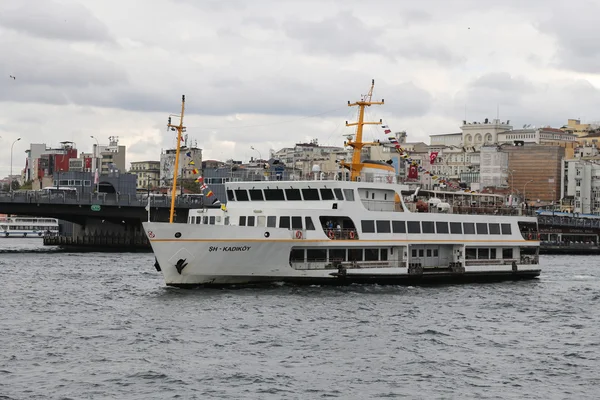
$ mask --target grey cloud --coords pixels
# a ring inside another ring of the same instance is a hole
[[[350,55],[358,53],[384,53],[383,48],[376,44],[378,39],[384,32],[383,28],[370,27],[349,12],[344,11],[333,17],[323,19],[317,22],[300,20],[295,16],[283,23],[282,27],[287,36],[300,42],[307,53],[321,53],[329,55]]]
[[[11,8],[7,4],[0,9],[0,26],[33,36],[48,39],[55,39],[71,41],[82,41],[105,42],[112,41],[107,27],[86,8],[80,4],[68,3],[61,3],[50,0],[26,0],[13,3],[19,5]]]
[[[494,73],[489,73],[481,76],[469,84],[471,88],[483,88],[491,90],[510,92],[518,92],[522,93],[533,89],[533,84],[521,77],[514,77],[510,74],[505,72],[498,72]]]
[[[413,59],[432,60],[437,62],[441,65],[455,64],[460,63],[465,61],[464,58],[453,52],[449,49],[441,45],[428,43],[421,39],[411,38],[403,40],[403,44],[398,47],[394,55],[399,58],[410,60]]]
[[[600,4],[591,1],[582,3],[575,2],[553,8],[551,16],[540,23],[536,24],[538,30],[555,38],[558,45],[556,56],[558,66],[575,71],[589,73],[598,73],[600,69],[600,49],[597,38],[600,37],[600,24],[598,24],[598,15],[600,15]]]

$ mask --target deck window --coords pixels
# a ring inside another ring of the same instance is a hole
[[[501,230],[503,235],[510,235],[511,233],[511,226],[512,225],[503,223],[502,225],[501,223]],[[512,258],[511,256],[510,258]]]
[[[264,189],[264,191],[265,199],[269,201],[284,201],[285,199],[284,194],[282,189]]]
[[[478,251],[478,259],[489,259],[489,249],[487,248],[479,248]]]
[[[500,234],[500,225],[497,223],[490,223],[489,226],[489,233],[492,234],[496,235]]]
[[[310,216],[306,216],[305,219],[305,229],[308,230],[315,230],[315,227],[312,220]]]
[[[375,224],[373,220],[362,220],[361,223],[361,229],[363,233],[375,233]]]
[[[390,221],[388,220],[378,220],[376,221],[377,233],[389,233],[391,232]]]
[[[434,224],[434,222],[430,221],[422,221],[422,232],[432,234],[430,233],[435,233]]]
[[[248,216],[247,219],[247,226],[255,226],[255,216]]]
[[[379,249],[375,248],[375,249],[368,248],[363,252],[365,252],[364,257],[365,255],[365,261],[378,261],[379,259]]]
[[[239,219],[239,226],[246,226],[246,216],[240,216]]]
[[[337,248],[335,249],[329,249],[329,261],[334,262],[334,261],[341,262],[346,261],[346,249],[341,249]]]
[[[386,249],[380,249],[380,260],[385,261],[389,260],[388,259],[388,250]]]
[[[199,224],[201,223],[201,217],[199,216],[197,217],[196,218],[196,222],[194,223]]]
[[[438,221],[437,223],[436,221],[436,230],[438,234],[447,234],[449,233],[448,222],[442,222]]]
[[[214,225],[215,223],[215,216],[210,216],[209,219],[209,223],[210,225]]]
[[[477,257],[477,249],[475,248],[466,248],[465,257],[466,260],[472,259],[476,259]]]
[[[227,196],[227,200],[230,201],[235,201],[234,192],[233,190],[228,189],[226,192]]]
[[[290,261],[293,262],[304,262],[305,258],[305,253],[304,249],[292,249],[290,255]]]
[[[291,219],[291,223],[292,229],[295,229],[302,230],[302,217],[298,216],[292,216]]]
[[[267,216],[267,227],[276,227],[276,216]]]
[[[490,250],[490,254],[489,258],[492,259],[496,259],[496,248],[491,248]]]
[[[503,248],[502,251],[502,258],[505,259],[512,259],[513,257],[513,249],[511,248]]]
[[[260,227],[264,227],[265,226],[266,218],[265,216],[257,216],[256,219],[256,226]]]
[[[250,189],[249,191],[250,199],[254,201],[264,201],[262,190],[258,189]]]
[[[285,194],[288,201],[298,201],[302,200],[301,194],[299,189],[285,189]]]
[[[465,234],[475,234],[475,227],[474,223],[463,223],[464,233]]]
[[[326,261],[327,257],[327,250],[325,249],[307,249],[307,256],[306,258],[308,262],[325,261]]]
[[[353,189],[343,189],[343,191],[346,201],[353,201],[355,200],[354,196],[354,192]]]
[[[348,248],[348,261],[362,261],[363,259],[363,249],[352,248]]]
[[[487,223],[478,223],[476,224],[477,230],[477,234],[483,234],[487,235],[488,233],[488,228]]]
[[[301,190],[304,200],[307,200],[316,201],[320,200],[318,190],[316,189],[311,189],[305,188]]]
[[[393,233],[406,233],[406,226],[405,221],[392,221],[392,229]]]
[[[279,220],[279,228],[285,228],[289,229],[290,227],[290,217],[288,216],[281,216]]]
[[[322,188],[320,189],[321,199],[324,200],[335,200],[334,195],[332,190],[328,188]]]
[[[207,216],[203,216],[203,220],[202,224],[207,225],[208,223],[208,218]]]
[[[344,199],[342,192],[343,191],[339,188],[334,188],[336,189],[333,189],[337,200],[343,201]]]
[[[418,221],[408,221],[407,223],[408,229],[408,233],[420,233],[420,222]]]
[[[235,192],[235,194],[237,201],[249,201],[247,190],[243,189],[236,189]]]
[[[451,222],[450,225],[450,232],[453,234],[462,234],[462,224],[459,222]]]

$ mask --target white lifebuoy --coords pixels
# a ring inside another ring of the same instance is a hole
[[[298,230],[299,231],[296,231],[295,235],[296,239],[302,239],[302,231]]]
[[[387,182],[389,183],[393,183],[393,177],[391,176],[387,176]]]

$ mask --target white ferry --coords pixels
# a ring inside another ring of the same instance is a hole
[[[45,235],[54,235],[58,234],[59,225],[57,219],[49,218],[43,218],[20,216],[14,216],[10,217],[0,217],[0,238],[39,238]]]
[[[351,104],[360,106],[359,122],[350,125],[357,125],[356,138],[345,143],[355,148],[352,163],[342,163],[350,172],[350,180],[278,181],[232,182],[226,184],[228,203],[221,209],[210,208],[191,210],[187,224],[148,222],[143,224],[157,260],[157,269],[162,271],[166,284],[172,286],[248,284],[271,282],[323,284],[378,283],[389,284],[411,284],[441,282],[493,281],[535,278],[539,275],[539,241],[537,219],[533,217],[499,215],[497,207],[487,215],[460,214],[469,208],[450,201],[454,195],[466,199],[465,205],[481,196],[454,192],[434,194],[429,201],[429,212],[412,212],[414,204],[404,201],[408,186],[396,183],[393,166],[385,163],[360,160],[360,149],[366,144],[361,142],[364,106],[382,103],[370,102],[373,87],[364,100]],[[183,125],[175,126],[180,133]]]

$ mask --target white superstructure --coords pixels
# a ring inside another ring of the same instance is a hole
[[[0,238],[38,238],[49,234],[56,235],[58,232],[58,220],[51,218],[42,218],[18,216],[0,218]]]

